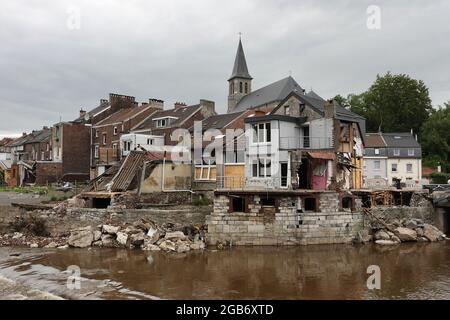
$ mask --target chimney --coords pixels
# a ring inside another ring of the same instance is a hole
[[[43,130],[46,131],[44,130],[49,130],[48,126],[43,126]]]
[[[162,110],[164,109],[164,101],[162,100],[152,98],[150,99],[149,100],[149,104],[151,107],[158,108]]]
[[[200,99],[200,105],[202,108],[202,114],[206,117],[208,117],[216,114],[215,109],[215,102],[213,101],[208,100],[204,99]]]
[[[100,105],[107,104],[108,102],[108,100],[106,99],[100,99]]]
[[[114,112],[118,111],[118,110],[127,108],[135,106],[136,102],[135,101],[135,97],[111,93],[109,95],[109,102],[111,105],[111,111]]]
[[[324,117],[327,118],[334,118],[336,115],[336,108],[333,100],[329,100],[325,103],[324,108]]]
[[[22,133],[22,137],[24,137],[28,135],[26,134],[28,133],[24,132]]]
[[[80,118],[84,118],[87,112],[81,108],[79,112]]]
[[[183,102],[175,102],[174,107],[176,109],[182,108],[187,106],[187,104]]]
[[[145,102],[142,102],[141,107],[145,107],[149,106],[149,103]]]

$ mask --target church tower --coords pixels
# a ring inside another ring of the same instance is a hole
[[[251,92],[251,84],[252,78],[248,71],[245,55],[240,37],[234,64],[233,70],[231,76],[228,80],[229,85],[228,108],[228,113],[232,113],[234,108],[243,97]]]

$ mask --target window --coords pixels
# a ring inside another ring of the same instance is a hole
[[[408,149],[408,156],[414,156],[414,149]]]
[[[154,141],[154,139],[147,139],[147,145],[153,145]]]
[[[374,161],[374,170],[380,170],[381,166],[381,162],[379,160],[375,160],[377,161]]]
[[[400,149],[394,149],[394,156],[400,156]]]
[[[95,130],[95,136],[97,139],[99,135],[98,130]]]
[[[239,89],[240,93],[243,93],[243,84],[241,81],[239,84]]]
[[[157,127],[164,127],[166,126],[168,121],[166,120],[168,119],[161,119],[157,120]]]
[[[268,158],[259,158],[252,161],[252,176],[255,177],[262,177],[262,178],[271,176],[271,160]]]
[[[284,107],[285,115],[289,115],[290,113],[290,109],[289,105],[287,105]]]
[[[374,148],[374,153],[375,155],[379,155],[380,153],[380,151],[377,147],[375,150]]]
[[[245,83],[245,92],[247,95],[248,91],[248,83]]]
[[[116,127],[114,127],[113,132],[114,135],[117,135],[118,133],[118,128]]]
[[[50,146],[48,142],[46,145],[46,150],[47,152],[50,151]]]
[[[41,153],[41,160],[40,158],[41,162],[43,160],[45,160],[45,153],[43,150]]]
[[[117,157],[117,153],[118,155],[117,151],[118,147],[117,143],[114,143],[112,146],[113,152],[113,156],[116,157]]]
[[[271,142],[271,124],[269,123],[259,123],[261,124],[257,124],[253,125],[253,131],[254,129],[253,136],[253,142],[256,143],[260,143]]]
[[[102,141],[103,145],[106,145],[106,134],[105,132],[102,136]]]
[[[409,164],[406,164],[406,170],[408,173],[412,173],[413,171],[413,167],[411,163],[407,163]]]
[[[99,146],[97,145],[95,145],[94,154],[94,158],[99,158]]]
[[[131,141],[124,141],[123,150],[127,152],[130,151],[131,147]]]
[[[391,166],[391,171],[393,172],[397,172],[397,164],[393,163]]]

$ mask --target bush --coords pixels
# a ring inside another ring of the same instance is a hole
[[[449,179],[450,179],[450,173],[436,172],[433,173],[429,175],[432,181],[432,183],[437,184],[447,184]]]
[[[49,237],[50,233],[47,228],[46,222],[44,219],[40,218],[31,217],[27,219],[22,217],[18,217],[13,223],[12,221],[9,225],[13,232],[30,233],[36,236]]]
[[[210,204],[211,203],[209,199],[203,196],[199,195],[200,196],[195,196],[192,201],[193,205],[198,206],[206,206]]]

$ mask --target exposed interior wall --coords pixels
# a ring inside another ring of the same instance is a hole
[[[191,189],[191,164],[175,164],[171,162],[166,162],[164,168],[164,190],[184,190]],[[158,163],[147,168],[146,177],[142,183],[140,191],[142,193],[161,192],[163,187],[162,184],[163,164],[162,163]]]

